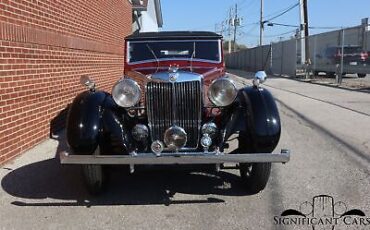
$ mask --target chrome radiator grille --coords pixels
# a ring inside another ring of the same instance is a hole
[[[198,144],[201,121],[201,102],[202,98],[201,89],[201,85],[199,81],[192,81],[190,82],[178,82],[174,83],[160,82],[148,82],[146,90],[146,101],[148,118],[152,141],[158,140],[163,141],[165,131],[174,124],[185,129],[188,139],[185,148],[196,148]]]

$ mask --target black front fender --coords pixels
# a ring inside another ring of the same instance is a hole
[[[67,141],[71,149],[73,154],[92,155],[99,144],[100,150],[100,154],[104,155],[108,153],[111,154],[127,154],[133,150],[131,137],[125,124],[124,118],[126,117],[126,113],[118,108],[109,94],[101,91],[95,92],[86,91],[80,94],[75,98],[68,112],[66,129]]]
[[[74,100],[69,110],[67,117],[66,131],[67,141],[70,147],[74,153],[79,154],[92,154],[95,150],[98,145],[99,141],[99,131],[101,128],[101,119],[102,107],[107,96],[107,94],[103,92],[95,92],[87,91],[78,95]]]
[[[240,90],[233,109],[230,123],[227,127],[227,136],[229,136],[233,133],[239,131],[239,148],[245,152],[264,152],[268,153],[273,151],[279,142],[281,131],[281,127],[280,118],[277,106],[273,97],[269,91],[263,88],[247,87]]]

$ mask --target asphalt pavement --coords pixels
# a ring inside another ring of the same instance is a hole
[[[312,229],[313,226],[278,223],[283,211],[290,209],[299,210],[308,217],[315,215],[307,210],[308,203],[317,208],[315,204],[332,205],[336,217],[348,210],[359,209],[370,219],[370,94],[306,83],[284,78],[270,77],[264,85],[276,98],[282,122],[282,136],[276,151],[285,148],[292,149],[291,162],[284,164],[274,164],[268,185],[264,191],[255,195],[248,194],[240,183],[238,170],[232,169],[223,170],[218,173],[211,169],[168,167],[155,167],[139,168],[132,176],[125,167],[116,167],[111,169],[111,175],[107,191],[99,197],[92,197],[87,194],[81,182],[80,169],[75,166],[61,166],[55,157],[58,152],[65,148],[64,133],[46,141],[9,163],[0,168],[0,229],[253,229]],[[232,76],[239,88],[249,84],[252,74],[240,71],[231,70]],[[370,229],[370,225],[347,225],[341,222],[334,229]],[[318,195],[326,195],[324,203],[314,202],[324,197]]]

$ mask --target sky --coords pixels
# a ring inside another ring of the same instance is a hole
[[[215,31],[216,25],[219,32],[221,28],[220,23],[225,20],[228,16],[230,8],[238,4],[238,15],[243,18],[243,25],[238,29],[237,36],[237,41],[250,47],[256,46],[259,41],[259,26],[260,0],[161,0],[163,18],[164,20],[163,31],[172,30],[202,30]],[[315,34],[335,29],[336,28],[360,25],[362,18],[370,17],[370,0],[308,0],[308,9],[309,25],[313,27],[336,27],[328,29],[310,29],[310,34]],[[299,2],[298,0],[264,0],[264,19],[270,19],[291,6]],[[264,37],[265,44],[282,39],[286,39],[293,35],[295,27],[273,26],[265,26]],[[271,22],[291,25],[299,25],[299,7],[296,7],[283,15],[271,21]],[[226,40],[227,38],[227,33],[224,34]]]

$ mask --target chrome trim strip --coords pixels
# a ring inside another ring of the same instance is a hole
[[[189,61],[192,59],[188,58],[158,58],[158,61]],[[158,62],[154,59],[147,59],[143,61],[130,62],[129,63],[127,59],[127,64],[130,65],[134,65],[147,63],[152,62]],[[216,64],[220,64],[221,62],[221,60],[217,61],[205,59],[199,59],[193,58],[193,62],[195,61],[199,62],[203,62]]]
[[[177,104],[176,92],[176,88],[174,82],[170,82],[173,84],[171,84],[172,92],[172,101],[171,99],[172,105],[172,125],[170,126],[178,126],[179,121],[179,117],[178,117],[176,104]],[[178,79],[174,80],[177,81],[177,80]],[[182,126],[181,128],[183,128]]]
[[[212,67],[206,66],[194,66],[191,68],[196,69],[207,69],[212,70],[217,69],[217,67],[211,66]],[[133,69],[133,71],[145,70],[156,69],[158,68],[156,67],[151,66],[149,67],[138,67]],[[162,66],[157,69],[162,70],[168,71],[169,67],[167,66]],[[181,66],[178,71],[181,71],[183,69],[189,69],[192,67],[190,66]]]
[[[173,164],[211,164],[234,163],[262,163],[266,162],[279,163],[287,163],[290,159],[290,150],[281,150],[281,153],[259,153],[219,154],[212,152],[208,153],[202,152],[198,152],[170,154],[162,154],[160,157],[150,153],[138,153],[135,155],[71,155],[65,151],[60,153],[60,160],[61,164],[88,164],[111,165],[150,165]]]
[[[203,77],[203,75],[191,72],[178,70],[176,73],[171,73],[167,71],[165,72],[160,72],[150,75],[151,80],[155,82],[164,82],[173,83],[184,82],[201,81]],[[172,74],[176,74],[177,76],[175,81],[171,81],[170,76]]]

